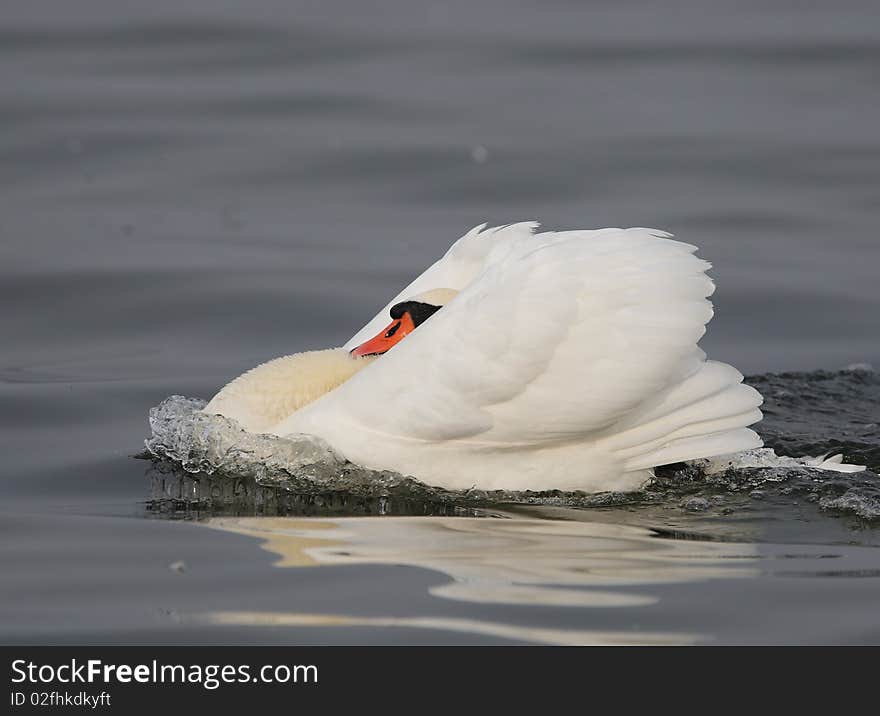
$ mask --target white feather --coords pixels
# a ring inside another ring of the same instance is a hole
[[[655,465],[731,452],[761,444],[746,426],[760,419],[760,395],[741,384],[742,376],[732,367],[706,360],[696,345],[713,313],[708,298],[715,287],[705,273],[710,264],[692,255],[696,248],[670,239],[667,233],[646,228],[534,233],[535,223],[488,229],[477,227],[453,245],[446,255],[392,299],[386,307],[345,345],[351,349],[387,325],[390,305],[438,287],[461,290],[455,298],[389,352],[323,397],[285,418],[271,430],[277,434],[304,433],[319,435],[354,462],[373,468],[397,470],[442,486],[520,489],[631,489],[644,482]]]

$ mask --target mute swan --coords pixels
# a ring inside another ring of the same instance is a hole
[[[713,283],[704,273],[711,265],[693,255],[697,248],[674,240],[665,232],[643,228],[535,233],[538,225],[531,222],[493,228],[476,227],[452,245],[445,255],[406,287],[341,348],[302,353],[273,360],[231,381],[203,410],[237,420],[246,430],[283,436],[303,433],[321,437],[350,461],[369,468],[394,470],[449,489],[632,490],[647,482],[654,466],[757,448],[762,440],[746,426],[761,420],[759,392],[741,383],[742,375],[730,365],[708,360],[697,345],[712,314]]]

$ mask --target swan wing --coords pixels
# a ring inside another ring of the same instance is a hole
[[[360,330],[345,344],[344,348],[351,349],[378,333],[389,322],[389,310],[393,305],[410,297],[435,288],[449,288],[459,291],[468,285],[481,273],[490,257],[500,246],[511,245],[531,236],[538,224],[534,222],[523,222],[487,229],[485,224],[473,228],[453,244],[444,255],[398,293]]]
[[[596,436],[639,412],[639,408],[701,370],[705,357],[696,345],[713,313],[708,298],[715,288],[705,273],[710,264],[694,256],[695,247],[671,239],[665,232],[643,228],[532,233],[533,225],[521,225],[510,235],[488,234],[484,252],[468,269],[475,272],[455,298],[398,345],[335,390],[293,416],[278,432],[321,431],[362,431],[410,440],[458,441],[495,446],[538,446]],[[402,293],[434,287],[416,283],[441,274],[446,256]],[[461,240],[476,247],[483,232],[476,231]],[[370,335],[373,321],[350,342],[349,346]],[[376,332],[387,322],[387,314],[379,314]]]

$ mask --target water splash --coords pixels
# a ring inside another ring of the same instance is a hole
[[[482,493],[455,493],[428,486],[415,479],[390,471],[374,471],[345,461],[322,439],[307,435],[279,436],[249,433],[231,419],[202,412],[205,401],[174,395],[150,410],[151,436],[145,440],[145,454],[155,463],[148,473],[152,484],[150,505],[158,512],[194,511],[198,513],[218,507],[225,513],[241,514],[250,512],[288,514],[468,514],[468,509],[486,503]]]
[[[877,427],[876,405],[880,404],[880,379],[875,373],[861,370],[756,376],[748,380],[765,395],[765,421],[757,426],[769,447],[727,456],[656,468],[654,480],[638,493],[592,493],[554,491],[450,491],[430,486],[394,472],[370,470],[347,462],[322,439],[306,435],[282,437],[248,433],[230,419],[201,412],[204,401],[173,395],[150,411],[151,436],[145,441],[146,457],[153,459],[151,504],[158,512],[190,511],[231,514],[482,514],[496,506],[509,504],[583,508],[610,508],[626,506],[672,505],[686,513],[735,511],[743,500],[758,501],[780,496],[802,498],[832,515],[850,515],[865,521],[880,521],[880,478],[872,471],[846,473],[836,456],[814,455],[831,452],[861,459],[876,472],[880,458],[880,431]]]
[[[174,395],[150,410],[149,421],[152,434],[145,442],[145,447],[150,456],[171,461],[188,473],[202,473],[210,475],[221,473],[265,481],[284,479],[296,482],[320,482],[334,477],[344,462],[326,442],[317,437],[305,435],[290,436],[283,439],[270,435],[249,433],[232,420],[219,415],[212,415],[202,412],[206,401]]]

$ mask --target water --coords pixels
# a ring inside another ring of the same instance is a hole
[[[782,2],[665,5],[661,15],[649,3],[449,3],[423,8],[392,1],[367,9],[356,3],[119,2],[83,0],[74,8],[18,5],[0,17],[0,203],[0,419],[1,637],[5,642],[382,643],[879,642],[877,540],[877,374],[839,369],[858,362],[880,366],[877,211],[880,202],[880,93],[874,81],[880,37],[872,2],[806,8]],[[209,398],[229,377],[276,355],[340,344],[402,285],[470,226],[535,218],[552,228],[640,225],[671,230],[714,264],[716,314],[702,347],[743,370],[770,401],[761,434],[780,455],[840,453],[873,469],[857,475],[755,468],[708,476],[674,466],[643,494],[595,497],[443,495],[389,474],[379,480],[344,465],[345,491],[262,484],[265,476],[180,475],[130,456],[142,450],[148,409],[172,394]]]

